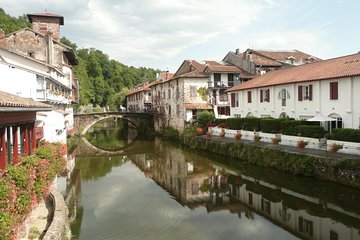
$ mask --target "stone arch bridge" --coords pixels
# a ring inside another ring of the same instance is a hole
[[[82,129],[80,134],[83,135],[87,132],[90,127],[96,123],[102,120],[110,118],[121,118],[125,119],[132,125],[136,128],[140,126],[142,123],[152,119],[152,123],[153,121],[153,114],[149,113],[144,113],[124,112],[102,112],[98,113],[90,113],[78,114],[74,114],[74,124],[76,129]]]

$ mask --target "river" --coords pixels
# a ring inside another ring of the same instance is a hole
[[[139,140],[133,130],[129,129],[126,122],[109,120],[95,125],[87,134],[87,141],[79,146],[72,171],[65,177],[59,179],[59,189],[64,196],[68,207],[73,239],[110,239],[198,239],[327,239],[331,240],[342,239],[360,239],[360,190],[333,183],[310,178],[290,175],[279,171],[243,164],[237,160],[211,154],[195,152],[160,140]]]

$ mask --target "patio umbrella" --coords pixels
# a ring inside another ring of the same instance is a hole
[[[322,115],[318,115],[318,116],[313,117],[306,120],[306,121],[319,122],[325,122],[332,121],[336,121],[336,119],[335,118],[327,117]]]

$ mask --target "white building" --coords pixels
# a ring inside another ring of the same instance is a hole
[[[360,109],[358,106],[360,102],[360,96],[358,93],[360,90],[360,53],[307,64],[291,68],[280,69],[255,78],[245,83],[235,86],[228,90],[231,94],[232,103],[231,106],[231,116],[236,117],[271,117],[275,118],[288,117],[299,119],[306,119],[317,116],[327,116],[337,119],[331,123],[331,128],[359,128],[360,122]]]
[[[75,95],[77,95],[77,86],[72,69],[72,66],[77,64],[77,59],[73,50],[69,47],[59,42],[60,38],[60,27],[64,21],[62,16],[49,13],[28,14],[29,19],[33,24],[33,29],[25,28],[6,35],[0,35],[0,64],[1,78],[0,90],[11,93],[24,98],[31,98],[38,101],[50,104],[54,106],[54,112],[38,113],[36,127],[46,126],[47,130],[51,124],[51,132],[44,134],[44,139],[53,142],[58,141],[66,143],[66,131],[73,129],[73,110],[70,103],[75,102]]]

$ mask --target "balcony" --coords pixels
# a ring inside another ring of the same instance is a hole
[[[234,86],[240,84],[240,81],[239,80],[233,81],[209,81],[208,84],[208,88],[209,88],[226,89]]]
[[[57,104],[70,104],[71,100],[71,96],[69,97],[66,96],[61,94],[50,92],[50,90],[41,89],[37,89],[37,94],[36,99],[37,101],[54,103]]]

